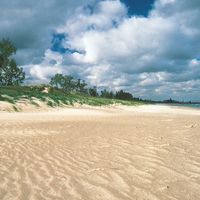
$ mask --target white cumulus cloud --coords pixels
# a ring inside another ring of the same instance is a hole
[[[44,67],[51,58],[55,59],[55,64],[51,66],[52,69],[59,68],[62,72],[69,73],[82,78],[93,84],[97,84],[101,87],[107,87],[113,89],[124,89],[134,93],[138,97],[161,99],[170,97],[180,99],[191,99],[195,100],[200,99],[197,89],[200,85],[200,64],[199,60],[200,56],[200,4],[199,0],[157,0],[153,8],[147,17],[129,16],[127,13],[127,7],[119,0],[106,0],[97,2],[94,7],[90,8],[80,7],[63,24],[56,27],[55,31],[66,36],[62,41],[62,46],[67,49],[66,53],[55,53],[48,50],[45,55],[40,67],[35,69],[41,69],[42,76],[50,77],[48,73],[44,73]],[[37,71],[36,74],[41,73]],[[46,68],[47,71],[51,70]]]

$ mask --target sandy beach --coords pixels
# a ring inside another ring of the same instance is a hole
[[[52,111],[11,113],[0,112],[0,200],[7,200],[96,200],[200,200],[200,110],[153,105],[149,106],[105,108],[71,108]]]

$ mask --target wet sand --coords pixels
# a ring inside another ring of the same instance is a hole
[[[45,199],[60,200],[162,200],[200,200],[200,111],[160,106],[143,106],[135,108],[126,107],[98,109],[65,109],[52,112],[24,113],[0,113],[0,200],[41,200]]]

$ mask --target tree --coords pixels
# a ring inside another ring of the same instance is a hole
[[[24,73],[22,68],[17,67],[17,65],[15,61],[12,57],[12,55],[16,53],[16,49],[12,43],[7,39],[2,39],[0,42],[0,86],[4,86],[19,85],[24,82],[25,77],[25,73]]]
[[[101,91],[101,97],[108,98],[112,98],[110,99],[114,98],[114,93],[112,91],[108,91],[105,89]]]
[[[63,88],[65,92],[69,93],[75,90],[76,84],[76,82],[72,76],[65,75],[64,77]]]
[[[131,93],[125,92],[122,90],[119,91],[115,93],[117,94],[115,95],[116,99],[129,100],[133,100],[133,95]]]
[[[89,88],[89,95],[95,97],[97,97],[98,96],[97,87],[94,86],[93,88]]]
[[[87,93],[86,85],[87,87],[87,85],[84,80],[78,79],[76,82],[76,91],[82,93]]]
[[[72,76],[65,75],[61,74],[56,74],[52,79],[51,77],[50,85],[52,85],[54,87],[59,89],[59,88],[64,90],[64,91],[68,93],[72,92],[75,87],[75,83],[76,85],[75,81]]]
[[[62,90],[64,83],[64,76],[61,74],[56,74],[55,76],[51,78],[50,83],[50,85],[58,89],[61,88]]]

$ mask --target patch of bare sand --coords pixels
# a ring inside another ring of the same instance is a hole
[[[200,196],[200,120],[199,111],[184,109],[178,111],[168,107],[162,109],[154,106],[134,108],[120,107],[114,109],[94,108],[59,110],[52,112],[28,113],[0,113],[0,199],[25,200],[29,199],[36,200],[44,199],[99,200],[198,200]]]

